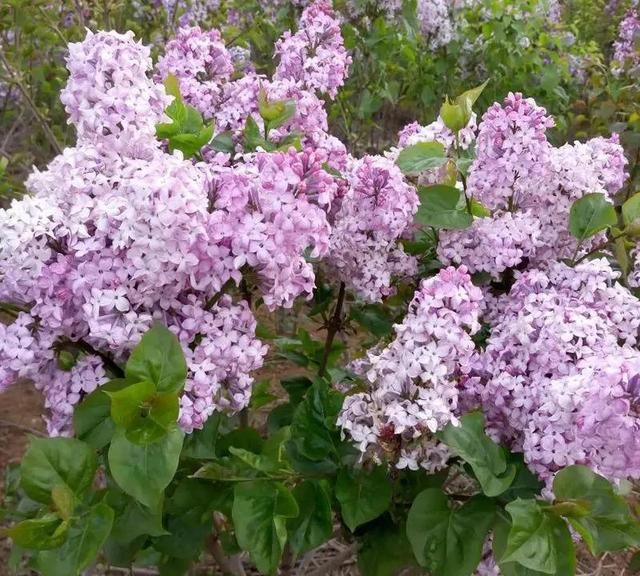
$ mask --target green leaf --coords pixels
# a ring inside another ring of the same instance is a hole
[[[27,549],[36,550],[45,550],[57,548],[63,544],[66,538],[69,527],[68,522],[63,521],[57,514],[49,513],[40,518],[22,521],[7,529],[0,529],[0,535],[7,536],[11,538],[15,544]]]
[[[281,386],[283,387],[289,396],[291,404],[296,405],[302,401],[306,393],[312,386],[312,382],[307,376],[294,376],[283,378],[280,382]]]
[[[488,83],[488,79],[484,83],[479,86],[464,92],[456,98],[456,104],[460,106],[464,113],[465,125],[470,121],[473,110],[473,106],[481,94]]]
[[[165,90],[168,95],[174,96],[175,99],[181,102],[182,100],[180,90],[179,83],[176,76],[170,73],[166,78],[164,82]]]
[[[640,194],[635,194],[626,200],[622,206],[622,212],[623,220],[626,226],[629,226],[636,222],[640,219]]]
[[[539,495],[544,485],[531,471],[524,461],[522,454],[511,454],[508,459],[508,463],[514,465],[516,469],[516,474],[514,480],[507,490],[502,493],[498,498],[499,501],[505,504],[517,498],[526,499],[534,498]]]
[[[224,153],[233,154],[235,153],[235,144],[233,138],[233,133],[229,131],[225,131],[217,135],[211,140],[210,145],[213,150]]]
[[[54,507],[60,516],[61,517],[66,520],[70,518],[74,511],[76,503],[76,499],[70,488],[65,484],[57,484],[52,489],[51,494]]]
[[[395,576],[402,573],[402,569],[416,565],[410,544],[406,535],[406,530],[404,526],[396,526],[387,522],[379,526],[375,526],[363,534],[361,546],[358,551],[358,564],[361,574],[368,576]]]
[[[420,142],[405,148],[399,153],[396,163],[403,173],[408,174],[418,174],[424,171],[439,168],[445,164],[447,160],[444,150],[444,146],[441,143],[433,141],[434,142]]]
[[[217,451],[219,456],[225,456],[230,454],[230,447],[240,448],[258,454],[263,450],[264,440],[256,429],[251,427],[244,427],[235,429],[218,439],[218,447]]]
[[[296,500],[288,489],[283,484],[267,481],[255,481],[237,484],[234,490],[234,500],[232,514],[237,540],[241,548],[249,552],[253,561],[261,572],[269,574],[276,574],[287,539],[287,519],[296,517],[299,512]]]
[[[471,215],[481,218],[490,217],[491,213],[490,209],[475,199],[471,199],[470,203],[471,209]]]
[[[509,531],[504,553],[500,559],[500,563],[516,562],[527,568],[546,574],[556,574],[566,560],[562,559],[568,555],[575,559],[571,535],[564,521],[556,516],[545,512],[535,500],[523,500],[519,499],[508,504],[506,508],[511,517],[512,523]]]
[[[265,123],[267,132],[273,129],[279,128],[295,115],[296,109],[296,105],[294,100],[283,100],[269,101],[265,91],[261,89],[258,96],[258,102],[259,112]]]
[[[481,559],[483,546],[488,532],[493,523],[495,512],[495,505],[488,499],[482,496],[475,496],[458,509],[452,508],[446,495],[439,489],[427,489],[418,495],[412,505],[407,518],[407,535],[418,563],[429,570],[433,576],[471,576]]]
[[[333,529],[331,503],[328,491],[323,483],[315,480],[306,480],[296,486],[293,491],[300,512],[298,516],[289,520],[288,525],[289,539],[291,548],[296,556],[316,548],[330,539],[332,535]]]
[[[28,496],[34,500],[47,504],[52,503],[52,491],[56,485],[64,485],[80,499],[87,492],[93,481],[97,467],[97,459],[93,450],[86,444],[75,438],[33,438],[20,466],[21,485]]]
[[[623,497],[617,494],[609,481],[584,466],[574,465],[561,470],[555,477],[553,487],[556,500],[577,503],[587,508],[587,514],[569,518],[571,524],[578,531],[593,554],[598,555],[606,551],[616,551],[632,546],[640,546],[640,524],[636,521]]]
[[[141,444],[155,442],[164,436],[176,423],[179,413],[179,397],[175,392],[157,393],[155,385],[147,379],[126,387],[116,392],[107,392],[111,399],[111,416],[116,425],[126,430],[128,439],[133,442]]]
[[[184,434],[176,427],[169,431],[165,437],[156,442],[142,445],[132,443],[127,439],[125,431],[117,430],[112,440],[108,455],[109,467],[115,481],[122,490],[143,504],[151,508],[157,506],[164,490],[171,481],[176,471],[182,447]]]
[[[159,392],[179,392],[183,388],[187,373],[187,367],[181,345],[176,336],[161,324],[155,324],[142,338],[140,342],[133,351],[127,363],[125,372],[128,379],[132,381],[148,380],[154,384]]]
[[[486,495],[492,497],[500,495],[512,484],[516,474],[516,466],[508,463],[503,449],[489,438],[484,431],[484,416],[478,412],[471,412],[462,417],[458,426],[451,424],[447,425],[439,434],[440,439],[458,456],[470,465]]]
[[[111,403],[110,399],[101,387],[84,398],[76,407],[74,411],[73,420],[75,433],[78,438],[98,450],[104,448],[110,441],[116,426],[110,416],[111,410]]]
[[[616,224],[617,219],[614,207],[606,198],[602,193],[590,193],[575,201],[570,209],[569,222],[569,228],[572,235],[579,240],[582,241]]]
[[[92,564],[109,535],[113,524],[114,516],[113,510],[107,505],[102,502],[91,507],[88,512],[73,521],[69,530],[68,536],[63,546],[55,550],[38,553],[36,560],[37,567],[43,576],[75,576]]]
[[[435,185],[427,187],[419,186],[418,191],[420,203],[415,220],[417,224],[442,229],[463,229],[469,227],[472,223],[474,217],[467,211],[463,193],[455,187],[444,185]]]
[[[215,413],[208,418],[202,429],[194,431],[185,437],[184,447],[182,455],[187,458],[191,458],[197,460],[203,460],[214,459],[216,456],[216,446],[220,428],[222,417],[219,413]]]
[[[127,544],[132,542],[141,536],[146,536],[159,537],[169,533],[162,526],[162,507],[159,505],[153,508],[149,508],[143,505],[129,497],[124,495],[122,508],[116,516],[113,527],[112,536],[116,541],[122,544]]]
[[[382,338],[391,334],[393,328],[393,324],[386,309],[382,306],[373,304],[372,305],[354,306],[350,308],[350,317],[367,330],[379,338]]]
[[[507,562],[501,561],[506,549],[508,537],[512,524],[506,513],[500,512],[497,517],[493,534],[493,551],[494,557],[499,563],[500,570],[503,576],[544,576],[543,572],[528,568],[516,562]],[[556,558],[557,568],[554,576],[574,576],[576,568],[575,552],[571,538],[567,538],[568,534],[565,526],[561,523],[554,523],[555,546],[557,550]]]
[[[359,526],[376,518],[386,511],[390,505],[393,489],[385,468],[379,465],[370,473],[360,470],[340,469],[336,480],[335,493],[336,498],[340,504],[342,517],[345,523],[352,532]]]
[[[335,424],[342,405],[343,396],[328,388],[327,384],[318,380],[307,393],[304,399],[295,409],[291,425],[291,434],[292,440],[300,454],[312,460],[321,460],[329,456],[334,456],[338,453],[336,447],[339,442],[339,436]]]
[[[185,560],[197,560],[205,547],[207,538],[211,535],[213,520],[213,515],[195,508],[184,512],[178,515],[169,517],[167,523],[168,533],[154,540],[153,547],[164,555]]]
[[[262,135],[259,127],[252,116],[248,116],[246,121],[245,128],[243,132],[245,153],[254,151],[258,148],[261,148],[269,152],[273,147]]]
[[[277,397],[269,392],[271,381],[269,378],[256,382],[252,390],[250,404],[251,409],[258,409],[267,405],[277,399]]]

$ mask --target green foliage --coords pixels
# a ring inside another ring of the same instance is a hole
[[[376,467],[371,472],[343,469],[338,472],[335,489],[335,495],[339,503],[342,517],[348,528],[353,532],[359,526],[376,518],[385,512],[391,502],[392,492],[392,486],[384,467]]]
[[[420,142],[403,149],[398,156],[396,163],[403,173],[410,175],[415,175],[421,172],[443,166],[447,159],[444,153],[444,146],[438,142]]]
[[[133,497],[141,503],[149,507],[157,505],[162,496],[164,490],[172,480],[177,468],[183,441],[184,434],[175,426],[161,439],[152,443],[138,444],[132,443],[127,437],[125,431],[117,430],[110,444],[108,455],[109,467],[114,479],[122,490]]]
[[[204,124],[202,116],[197,109],[184,103],[181,96],[177,79],[171,75],[165,80],[165,87],[168,94],[175,98],[164,113],[173,121],[169,123],[161,123],[156,126],[156,134],[159,139],[167,140],[170,151],[180,150],[187,159],[196,156],[204,146],[212,141],[214,130],[213,124]]]
[[[94,452],[85,444],[78,440],[70,438],[51,438],[47,439],[33,438],[27,451],[22,459],[20,474],[22,488],[30,498],[38,502],[48,504],[52,502],[52,493],[55,487],[61,485],[67,488],[80,499],[89,491],[98,465]]]
[[[418,495],[412,505],[407,518],[407,535],[418,563],[435,576],[471,576],[481,559],[485,538],[494,521],[495,507],[491,500],[482,496],[475,496],[459,508],[453,508],[446,495],[440,489],[427,489]]]
[[[569,228],[573,236],[582,241],[616,224],[617,218],[615,210],[613,206],[602,193],[590,193],[575,201],[571,207],[569,219]]]
[[[561,470],[556,476],[553,484],[554,494],[557,500],[577,504],[583,511],[578,514],[569,514],[569,521],[573,527],[581,536],[593,554],[600,554],[606,551],[616,551],[627,547],[640,545],[640,527],[636,519],[632,514],[627,503],[623,497],[617,494],[609,481],[584,466],[574,465]]]
[[[426,187],[419,187],[420,205],[415,220],[417,224],[441,229],[463,229],[472,225],[473,217],[467,209],[464,193],[453,186],[440,184]]]
[[[498,496],[510,487],[516,475],[516,468],[514,464],[508,462],[505,451],[488,437],[484,431],[484,416],[478,412],[471,412],[462,417],[459,426],[449,424],[439,435],[443,442],[458,456],[470,465],[484,492],[488,496]]]
[[[287,539],[287,520],[298,516],[299,510],[295,497],[283,484],[267,481],[237,483],[235,489],[232,516],[239,545],[250,553],[252,559],[260,571],[267,574],[276,574]]]

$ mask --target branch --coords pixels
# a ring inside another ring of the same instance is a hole
[[[12,83],[16,85],[22,94],[28,106],[31,110],[40,124],[44,132],[52,147],[57,154],[61,154],[62,149],[48,123],[46,119],[38,109],[35,103],[31,97],[27,88],[20,79],[17,73],[12,67],[7,59],[1,46],[0,47],[0,61],[6,70],[10,78]]]
[[[111,356],[95,348],[90,344],[84,340],[80,340],[78,341],[69,341],[73,344],[77,346],[86,353],[99,356],[107,368],[111,370],[118,378],[122,378],[125,374],[123,369],[119,366]]]
[[[214,296],[207,300],[204,306],[205,310],[210,310],[222,297],[229,289],[234,283],[234,280],[231,278],[226,281],[218,292]]]
[[[335,336],[340,330],[342,326],[342,311],[346,294],[345,282],[341,282],[337,302],[333,314],[327,326],[327,335],[322,359],[319,370],[319,375],[324,377],[329,357]]]

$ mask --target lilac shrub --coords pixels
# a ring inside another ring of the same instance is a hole
[[[85,41],[69,45],[69,79],[60,96],[78,138],[26,182],[28,193],[0,215],[0,392],[29,381],[43,394],[48,439],[35,439],[20,465],[20,490],[31,499],[5,530],[44,576],[78,575],[99,559],[126,570],[155,557],[162,572],[185,574],[208,546],[223,572],[242,576],[248,558],[262,573],[275,574],[285,557],[294,562],[332,537],[336,522],[355,545],[363,574],[390,574],[417,564],[435,576],[537,573],[571,575],[578,534],[595,555],[640,546],[640,528],[616,487],[639,478],[640,314],[636,296],[638,196],[620,201],[628,175],[625,156],[616,135],[556,146],[548,138],[555,121],[534,100],[513,92],[479,118],[472,110],[484,86],[447,99],[434,123],[409,123],[386,154],[355,156],[329,130],[324,101],[335,98],[352,64],[334,11],[326,0],[304,6],[296,31],[285,32],[275,45],[275,74],[258,74],[245,53],[227,47],[221,31],[181,27],[154,64],[149,49],[128,33],[88,31]],[[281,390],[275,393],[264,364],[286,360],[297,364],[296,373],[276,364]],[[300,322],[295,333],[280,333],[283,310]],[[277,403],[265,417],[252,411]],[[389,551],[379,572],[379,547]]]

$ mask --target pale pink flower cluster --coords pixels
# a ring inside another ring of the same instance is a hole
[[[212,155],[212,165],[185,160],[180,153],[168,154],[155,136],[155,125],[164,119],[162,108],[170,102],[163,89],[148,78],[151,67],[148,50],[135,42],[131,34],[89,33],[85,42],[72,46],[69,59],[70,77],[64,99],[79,136],[77,146],[65,150],[43,171],[35,171],[26,183],[31,194],[0,213],[0,298],[29,310],[3,330],[1,385],[3,389],[20,378],[30,378],[44,394],[51,434],[68,434],[73,405],[115,373],[92,349],[121,364],[154,321],[161,321],[180,336],[189,365],[188,381],[181,401],[180,424],[188,431],[201,427],[214,410],[236,411],[248,405],[253,381],[252,372],[261,366],[267,348],[255,338],[256,322],[247,304],[225,297],[212,304],[230,280],[238,284],[244,277],[268,307],[291,306],[296,296],[313,294],[314,272],[309,260],[327,255],[330,232],[328,214],[340,186],[323,168],[326,162],[346,163],[346,151],[325,133],[326,115],[315,95],[284,79],[270,84],[278,99],[296,94],[299,107],[289,126],[305,131],[322,145],[298,151],[242,155],[232,167],[225,155]],[[179,41],[193,73],[225,69],[226,60],[217,36],[191,30]],[[57,366],[57,356],[70,348],[75,353],[75,363],[67,372]],[[188,95],[200,104],[207,101],[198,84]]]
[[[415,188],[407,183],[398,167],[390,160],[383,157],[367,156],[353,162],[346,175],[348,187],[332,220],[331,238],[327,263],[331,272],[364,300],[377,301],[393,293],[392,280],[394,276],[406,276],[416,273],[416,264],[414,258],[407,255],[398,245],[398,241],[411,225],[419,203]]]
[[[386,347],[369,351],[366,358],[353,364],[353,369],[363,377],[368,387],[367,391],[346,396],[338,422],[343,434],[351,439],[365,457],[379,459],[384,452],[396,454],[395,466],[417,470],[421,467],[431,472],[444,466],[448,459],[448,451],[434,438],[434,433],[451,422],[457,423],[459,390],[456,383],[466,373],[475,346],[470,336],[480,328],[478,320],[482,295],[480,289],[474,286],[464,267],[452,268],[443,269],[437,276],[423,281],[409,306],[408,313],[403,322],[395,326],[395,339]]]
[[[166,95],[162,86],[155,85],[148,77],[152,64],[149,48],[134,40],[133,33],[102,32],[94,33],[88,31],[86,39],[82,42],[69,44],[67,62],[69,79],[60,96],[71,123],[75,126],[79,142],[101,143],[110,150],[124,148],[132,149],[136,145],[145,146],[145,142],[154,138],[156,124],[164,119],[164,110],[171,99]]]
[[[640,424],[636,407],[638,390],[634,378],[640,371],[640,354],[636,348],[640,329],[640,311],[635,297],[625,288],[614,282],[617,276],[605,259],[585,261],[574,268],[559,262],[551,264],[548,271],[532,270],[520,275],[507,296],[498,298],[488,316],[492,328],[485,349],[477,352],[469,377],[460,382],[466,408],[480,405],[486,414],[490,432],[514,451],[523,452],[528,465],[545,480],[551,479],[555,471],[574,463],[585,464],[612,478],[640,477],[640,460],[637,456],[637,444],[632,438]]]
[[[317,0],[304,10],[298,24],[298,30],[295,34],[287,30],[274,46],[278,62],[274,76],[275,80],[283,79],[292,80],[309,90],[328,94],[331,98],[335,98],[338,88],[344,84],[351,59],[344,47],[339,23],[332,9],[330,0]]]
[[[479,201],[492,211],[491,217],[476,219],[469,229],[441,232],[438,254],[443,263],[465,264],[471,272],[487,272],[496,280],[508,269],[530,265],[543,266],[550,260],[572,257],[578,246],[577,240],[569,233],[568,221],[571,204],[588,193],[601,193],[610,198],[621,189],[626,178],[626,157],[616,134],[608,139],[598,137],[583,143],[577,142],[556,148],[548,142],[545,130],[554,124],[544,109],[518,94],[510,94],[502,105],[494,104],[485,114],[479,127],[476,151],[477,155],[469,173],[466,194]],[[585,253],[603,239],[600,235],[581,243],[578,255]]]
[[[198,26],[180,29],[175,37],[168,42],[165,48],[165,52],[156,65],[156,75],[159,81],[164,81],[170,75],[175,76],[179,83],[181,95],[187,103],[199,110],[205,118],[212,118],[221,97],[222,85],[229,80],[234,70],[231,56],[217,30],[202,31]]]

